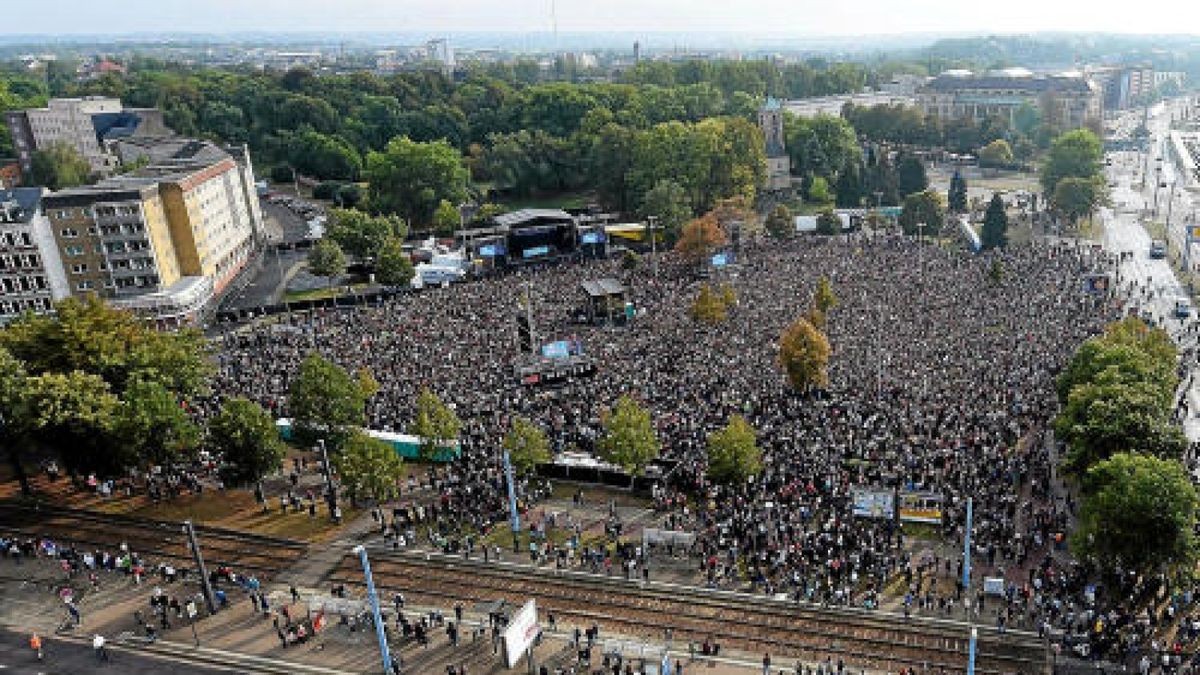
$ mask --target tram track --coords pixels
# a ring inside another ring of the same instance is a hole
[[[905,667],[925,672],[966,670],[970,627],[965,623],[945,620],[905,618],[887,613],[819,606],[670,584],[633,582],[579,572],[541,569],[515,564],[489,564],[450,556],[381,550],[372,557],[372,566],[378,588],[438,604],[504,600],[518,604],[535,597],[543,610],[554,613],[561,624],[596,625],[613,634],[660,640],[669,627],[675,641],[698,643],[710,639],[729,649],[811,661],[842,659],[848,666],[894,672]],[[979,628],[977,674],[1046,673],[1045,645],[1031,633]],[[363,583],[355,558],[346,557],[325,581],[355,587]]]

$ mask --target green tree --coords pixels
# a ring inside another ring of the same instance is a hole
[[[0,330],[0,345],[25,364],[30,374],[84,372],[98,375],[108,383],[114,395],[121,396],[128,383],[136,379],[158,381],[181,398],[197,395],[205,389],[213,368],[204,336],[196,330],[184,330],[172,333],[156,330],[131,312],[110,307],[102,300],[93,296],[82,300],[71,298],[56,304],[53,315],[24,315]]]
[[[339,136],[323,134],[311,129],[307,129],[291,136],[287,143],[287,160],[301,174],[325,180],[357,180],[362,169],[362,159],[356,150],[344,139]]]
[[[288,406],[297,441],[308,446],[318,439],[325,439],[331,452],[338,450],[354,430],[362,427],[366,420],[365,405],[373,391],[372,383],[361,372],[355,378],[343,368],[312,351],[305,359],[290,386]]]
[[[439,204],[433,215],[433,220],[432,222],[434,230],[439,236],[451,236],[460,225],[460,215],[458,209],[447,200],[442,200]]]
[[[827,369],[831,348],[827,338],[809,319],[801,318],[793,322],[782,334],[779,344],[779,362],[793,387],[798,391],[805,392],[813,388],[822,388],[828,385]]]
[[[345,272],[347,265],[345,256],[339,244],[328,236],[317,241],[309,253],[307,260],[310,273],[316,276],[327,277],[331,288],[336,278]]]
[[[403,249],[401,240],[395,236],[386,240],[378,254],[375,265],[375,271],[376,281],[384,286],[395,287],[404,287],[410,283],[414,275],[414,268],[408,253]]]
[[[133,456],[143,467],[156,466],[168,467],[179,461],[187,458],[198,448],[200,441],[200,430],[185,411],[174,394],[158,382],[136,380],[128,386],[115,412],[112,427],[114,440]]]
[[[832,284],[827,276],[823,275],[819,279],[813,297],[813,306],[824,315],[828,315],[831,310],[838,305],[839,301],[832,288]]]
[[[663,234],[667,242],[675,242],[678,238],[682,228],[693,216],[693,211],[686,192],[676,181],[664,179],[657,182],[654,187],[645,193],[641,210],[644,217],[656,217],[656,226]]]
[[[986,210],[981,235],[982,249],[1002,248],[1007,245],[1008,216],[1002,198],[999,193],[994,193]]]
[[[780,204],[773,209],[766,220],[765,226],[768,233],[773,237],[779,239],[787,239],[792,238],[795,234],[794,218],[790,209],[785,204]]]
[[[1177,363],[1177,349],[1165,330],[1148,326],[1136,316],[1109,325],[1103,334],[1089,339],[1080,345],[1058,378],[1057,391],[1060,403],[1065,407],[1070,393],[1076,386],[1095,382],[1102,373],[1112,376],[1118,376],[1120,381],[1134,383],[1141,382],[1150,383],[1159,389],[1163,407],[1169,407],[1178,386]]]
[[[1187,439],[1171,418],[1171,402],[1156,384],[1145,380],[1125,381],[1120,373],[1105,370],[1091,382],[1077,385],[1070,390],[1066,405],[1055,422],[1056,433],[1069,447],[1067,467],[1080,475],[1096,464],[1119,452],[1129,451],[1169,458],[1179,458],[1187,445]]]
[[[405,137],[391,139],[383,152],[372,152],[368,155],[365,175],[370,184],[368,194],[373,208],[399,214],[412,224],[430,225],[435,210],[443,200],[460,204],[467,196],[468,171],[463,164],[458,151],[444,141],[421,143]]]
[[[1196,559],[1195,529],[1197,496],[1187,472],[1179,462],[1141,455],[1120,453],[1088,470],[1079,525],[1071,540],[1081,557],[1110,572],[1154,573],[1170,570],[1190,570]]]
[[[900,195],[905,197],[909,195],[927,190],[929,184],[924,163],[919,157],[912,153],[903,153],[897,162],[897,186]]]
[[[352,504],[364,498],[369,498],[381,503],[395,493],[399,481],[404,477],[403,461],[394,448],[384,441],[371,437],[359,430],[352,433],[347,439],[341,451],[331,459],[343,488],[349,493]]]
[[[1040,113],[1036,107],[1030,103],[1026,102],[1020,105],[1015,111],[1013,117],[1013,124],[1015,129],[1025,137],[1032,137],[1038,127],[1041,123]]]
[[[23,405],[28,376],[24,364],[13,356],[7,349],[0,347],[0,447],[4,448],[13,471],[19,482],[23,495],[28,496],[32,493],[21,459],[21,449],[28,437],[23,426],[28,423]]]
[[[1106,192],[1102,178],[1097,176],[1092,178],[1064,177],[1058,181],[1051,197],[1051,204],[1053,208],[1063,214],[1073,225],[1085,217],[1090,217],[1095,210],[1106,201]]]
[[[408,432],[420,439],[420,455],[428,461],[436,458],[439,444],[456,441],[461,428],[461,423],[456,413],[427,387],[422,387],[417,397],[415,418]]]
[[[719,482],[730,484],[744,484],[748,478],[759,474],[762,469],[762,452],[757,446],[755,429],[741,415],[733,415],[724,428],[708,435],[708,446],[709,476]]]
[[[830,188],[827,180],[823,176],[812,176],[807,192],[808,201],[814,204],[822,206],[828,205],[833,203],[835,199],[834,194]]]
[[[1082,179],[1086,181],[1102,176],[1102,145],[1098,136],[1088,129],[1077,129],[1058,136],[1053,142],[1041,169],[1039,178],[1045,194],[1055,195],[1059,182],[1068,178]]]
[[[522,417],[515,417],[512,421],[510,429],[503,440],[503,447],[509,454],[512,465],[522,474],[530,474],[536,469],[537,465],[548,463],[552,457],[546,434],[539,426]]]
[[[58,190],[90,183],[92,171],[90,164],[75,148],[63,142],[55,142],[47,147],[33,152],[31,160],[31,177],[35,185],[43,186],[52,190]]]
[[[272,417],[262,406],[245,398],[235,397],[226,400],[222,405],[220,412],[209,421],[206,432],[205,445],[209,451],[222,458],[224,464],[221,473],[224,480],[233,484],[248,484],[261,480],[265,475],[279,469],[285,456],[286,447],[279,438],[279,432]]]
[[[376,258],[385,242],[392,238],[405,239],[408,229],[404,221],[393,215],[384,215],[374,216],[357,209],[333,209],[330,214],[327,237],[336,243],[344,252],[362,259]]]
[[[603,416],[604,432],[598,444],[602,456],[606,461],[619,467],[633,476],[641,475],[647,465],[659,455],[661,447],[653,425],[650,412],[631,397],[623,394],[618,400],[614,408],[605,411]]]
[[[997,139],[980,149],[979,154],[979,163],[981,167],[988,168],[1007,168],[1012,166],[1015,160],[1013,149],[1007,141],[1003,139]]]
[[[45,373],[28,377],[23,406],[28,415],[26,423],[38,442],[57,451],[67,471],[73,475],[94,471],[102,476],[115,475],[136,464],[137,458],[129,448],[109,442],[112,420],[119,402],[104,379],[95,374],[74,371],[67,373]]]
[[[956,170],[952,176],[947,195],[948,208],[950,212],[957,213],[965,213],[968,207],[967,200],[967,184],[960,171]]]
[[[936,236],[940,233],[945,217],[945,208],[941,194],[930,190],[913,193],[905,197],[902,211],[898,222],[906,235]]]
[[[861,160],[856,160],[845,163],[838,173],[835,187],[836,197],[836,205],[840,208],[858,208],[862,206],[865,195],[865,187],[861,167]]]
[[[817,216],[816,229],[816,233],[823,235],[832,235],[840,233],[843,229],[842,222],[836,213],[828,208],[821,211]]]

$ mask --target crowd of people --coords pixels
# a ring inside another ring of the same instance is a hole
[[[940,496],[942,533],[961,547],[967,495],[973,497],[975,566],[1007,580],[1003,599],[975,601],[973,611],[991,610],[998,624],[1065,629],[1086,619],[1075,572],[1052,554],[1061,545],[1071,504],[1052,478],[1050,451],[1041,434],[1057,407],[1052,381],[1078,344],[1120,315],[1119,301],[1087,292],[1083,279],[1095,271],[1111,271],[1116,259],[1098,250],[1065,243],[1040,243],[977,255],[891,235],[820,238],[745,245],[734,267],[719,270],[704,283],[729,284],[737,298],[726,322],[713,326],[696,321],[689,312],[700,282],[694,267],[670,253],[632,270],[605,260],[537,267],[350,309],[314,310],[219,336],[216,396],[245,394],[286,418],[288,389],[302,359],[312,350],[352,370],[368,368],[381,386],[366,411],[370,428],[403,432],[412,419],[418,390],[428,386],[454,409],[462,421],[462,456],[436,478],[436,523],[482,529],[506,519],[507,501],[498,449],[516,415],[532,420],[546,431],[554,451],[596,452],[604,410],[627,393],[650,409],[664,457],[676,467],[658,488],[662,525],[697,534],[694,551],[709,585],[729,585],[744,572],[758,589],[818,602],[877,607],[886,581],[904,575],[906,609],[962,614],[962,598],[976,592],[944,580],[961,571],[962,556],[912,556],[893,520],[852,516],[854,488],[912,489]],[[792,390],[777,362],[777,342],[784,328],[808,309],[819,277],[828,277],[839,304],[828,314],[829,386],[807,395]],[[515,370],[530,357],[518,351],[516,308],[530,288],[538,341],[577,340],[598,365],[598,373],[546,389],[520,383]],[[755,427],[765,469],[746,484],[724,485],[708,479],[706,438],[738,413]],[[623,278],[637,312],[626,327],[576,324],[585,279]]]

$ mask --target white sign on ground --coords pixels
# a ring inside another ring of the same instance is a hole
[[[513,615],[503,635],[506,667],[512,668],[524,653],[533,643],[540,633],[541,629],[538,623],[535,601],[531,598],[520,610]]]

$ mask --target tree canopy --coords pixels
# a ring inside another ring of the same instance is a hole
[[[404,474],[403,461],[394,448],[384,441],[369,436],[360,430],[356,430],[347,439],[340,452],[333,456],[332,461],[342,486],[349,493],[352,503],[365,498],[382,501],[392,496]]]
[[[373,208],[386,212],[398,214],[408,222],[418,225],[432,225],[435,211],[443,200],[453,203],[461,203],[467,196],[468,171],[463,165],[458,151],[446,141],[419,142],[406,137],[400,137],[391,140],[383,151],[372,151],[367,157],[365,176],[369,182],[369,198]]]
[[[435,457],[439,443],[454,441],[458,438],[461,427],[461,423],[456,413],[448,406],[428,387],[422,387],[417,396],[415,417],[408,431],[420,439],[420,453],[423,458],[430,460]]]
[[[92,170],[88,161],[73,147],[63,142],[55,142],[48,146],[34,151],[31,158],[31,177],[35,185],[45,186],[53,191],[86,184],[91,180]]]
[[[274,418],[258,404],[245,398],[235,397],[226,400],[218,413],[208,422],[205,446],[223,460],[222,475],[225,480],[233,484],[244,484],[256,482],[267,474],[279,469],[285,456],[285,445],[281,442]]]
[[[1196,491],[1184,467],[1178,462],[1142,455],[1119,453],[1091,468],[1085,478],[1085,495],[1080,513],[1080,523],[1071,540],[1082,558],[1090,560],[1103,569],[1113,571],[1120,569],[1151,573],[1171,569],[1186,570],[1196,563],[1195,529],[1197,502]]]
[[[941,194],[930,190],[908,194],[904,199],[903,207],[899,219],[899,223],[903,231],[909,235],[936,236],[940,233],[945,217],[945,207]]]
[[[520,473],[527,474],[533,472],[539,464],[550,462],[552,456],[545,431],[539,426],[525,418],[517,416],[513,419],[510,428],[503,441],[503,448],[509,453],[511,463]]]
[[[604,459],[633,475],[640,475],[648,464],[659,455],[661,447],[651,419],[650,412],[629,396],[623,394],[612,409],[606,410],[603,418],[604,432],[598,445]]]
[[[1041,169],[1039,178],[1045,194],[1054,195],[1060,181],[1067,178],[1073,178],[1089,180],[1102,175],[1102,164],[1103,154],[1101,140],[1092,131],[1085,129],[1077,129],[1062,134],[1054,139]]]
[[[756,443],[756,431],[741,415],[732,415],[725,427],[710,434],[707,439],[708,445],[709,476],[719,482],[735,484],[744,483],[748,477],[758,475],[762,469],[762,454]]]
[[[983,249],[1002,248],[1007,245],[1007,240],[1008,219],[1003,200],[999,193],[994,193],[986,210],[980,237]]]
[[[802,392],[815,388],[822,388],[828,385],[827,367],[831,349],[828,339],[808,318],[798,318],[782,334],[779,344],[779,362],[793,388]]]
[[[363,427],[366,419],[366,402],[374,392],[372,384],[363,372],[353,376],[340,366],[312,351],[305,359],[291,383],[288,406],[297,440],[302,443],[309,444],[323,438],[331,452],[336,452],[354,431]]]

